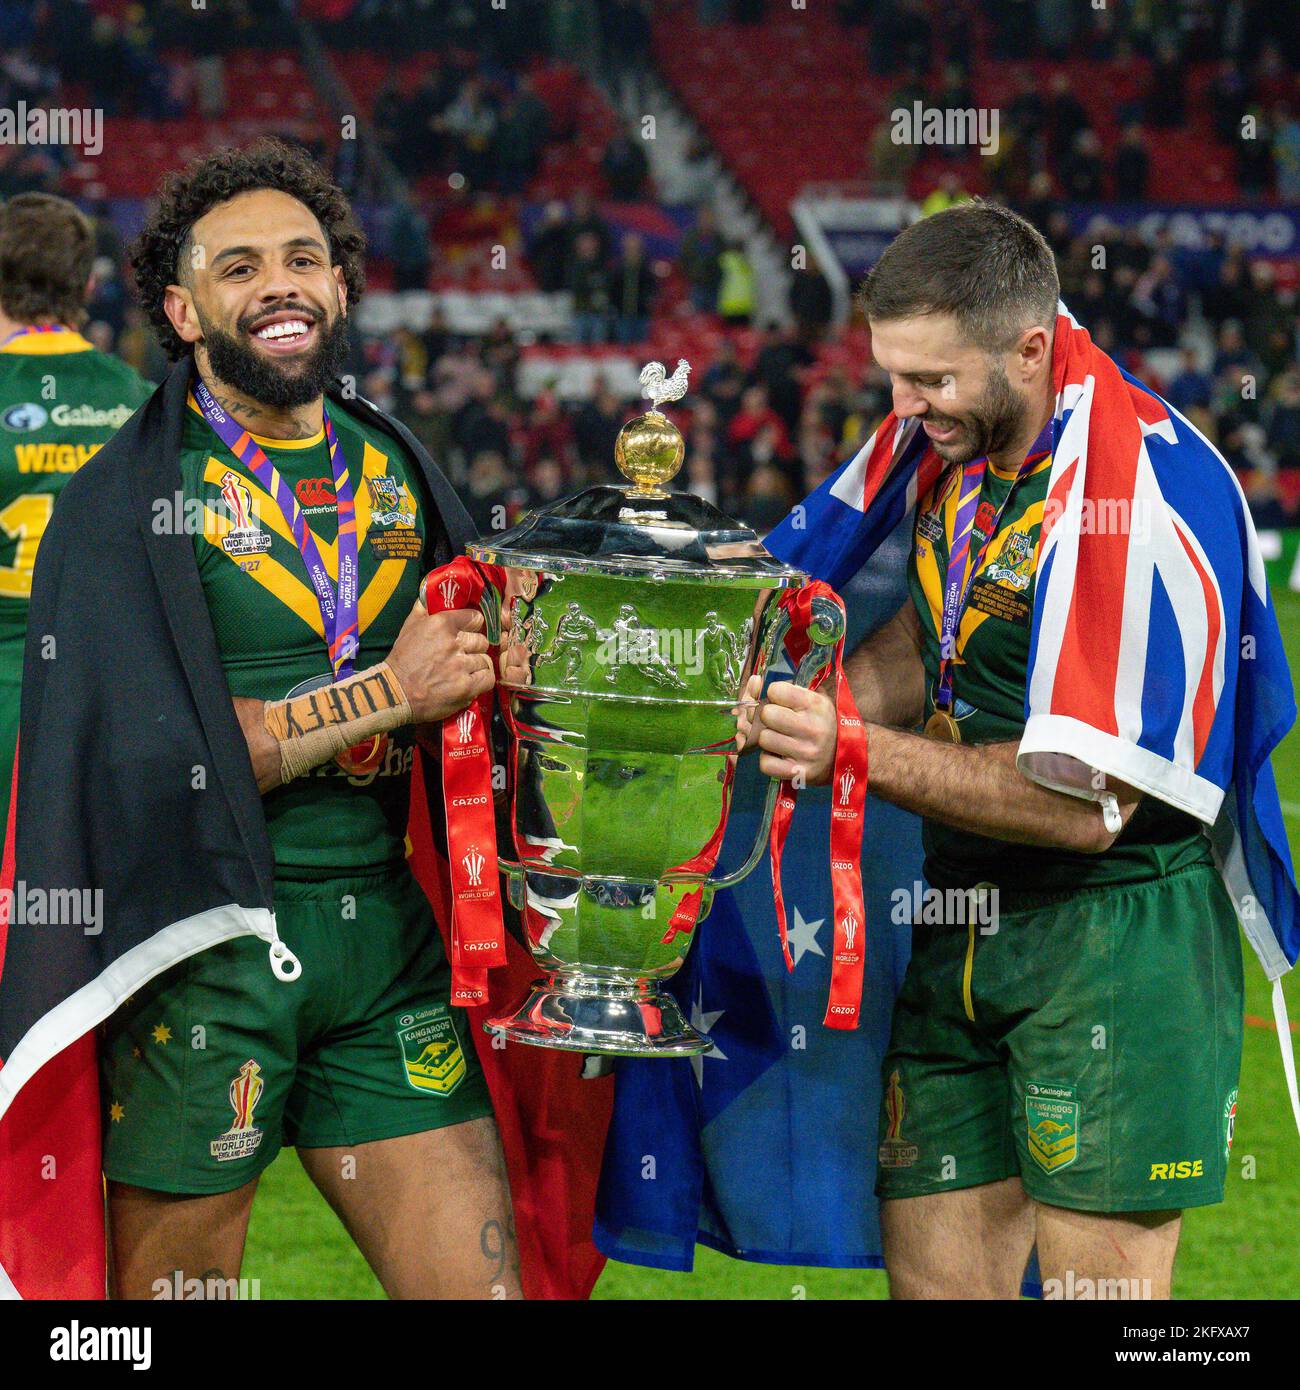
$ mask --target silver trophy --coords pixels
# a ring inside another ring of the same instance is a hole
[[[468,547],[473,559],[504,568],[513,636],[527,648],[530,680],[499,687],[508,722],[511,856],[500,859],[512,903],[522,915],[532,956],[545,973],[516,1010],[487,1024],[513,1041],[586,1053],[638,1056],[687,1056],[710,1050],[711,1039],[689,1025],[664,983],[678,970],[717,889],[739,883],[762,858],[778,787],[772,780],[754,845],[738,869],[716,873],[734,776],[736,715],[748,676],[765,673],[778,657],[789,620],[778,593],[805,583],[808,576],[773,559],[753,533],[698,497],[663,489],[684,461],[683,437],[657,407],[684,394],[689,368],[683,360],[670,378],[658,362],[645,367],[640,380],[653,409],[622,427],[615,459],[628,484],[594,487],[530,514],[510,531]],[[844,625],[834,602],[815,600],[810,644],[793,678],[806,686],[831,659]]]

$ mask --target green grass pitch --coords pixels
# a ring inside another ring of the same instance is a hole
[[[1287,1101],[1276,1036],[1270,1027],[1249,1026],[1246,1033],[1232,1169],[1224,1204],[1187,1213],[1175,1273],[1174,1294],[1186,1298],[1241,1299],[1283,1296],[1300,1285],[1300,1150]],[[339,1223],[310,1184],[292,1151],[285,1151],[264,1176],[252,1216],[244,1274],[259,1279],[263,1298],[379,1298],[382,1291]],[[694,1274],[673,1274],[615,1263],[608,1264],[594,1295],[606,1299],[885,1298],[885,1275],[875,1272],[788,1268],[733,1261],[700,1247]],[[1300,733],[1294,730],[1275,756],[1275,769],[1293,843],[1300,834]],[[1293,672],[1300,673],[1300,596],[1277,588],[1275,601]],[[1248,1017],[1271,1020],[1268,986],[1245,943]],[[1295,971],[1287,979],[1288,1006],[1293,1020],[1300,1020],[1300,982]]]

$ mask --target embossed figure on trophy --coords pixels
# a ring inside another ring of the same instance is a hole
[[[687,683],[660,650],[659,633],[655,628],[643,625],[633,605],[624,603],[602,648],[609,653],[609,667],[606,673],[606,682],[615,683],[623,667],[630,667],[656,685],[678,690],[687,689]]]
[[[716,611],[710,610],[705,616],[701,639],[708,665],[708,674],[715,687],[726,696],[738,695],[741,675],[749,647],[753,626],[753,618],[747,619],[740,634],[733,633],[722,621]]]
[[[563,659],[566,667],[561,683],[570,688],[577,688],[583,662],[584,646],[590,639],[603,635],[594,620],[585,613],[577,602],[570,602],[559,619],[549,645],[534,657],[534,669],[549,665]],[[535,612],[530,622],[537,617]]]

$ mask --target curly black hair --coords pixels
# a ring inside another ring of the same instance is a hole
[[[166,286],[181,282],[192,226],[212,208],[242,193],[271,188],[291,195],[310,209],[327,235],[332,262],[343,270],[351,310],[364,291],[364,235],[343,192],[304,150],[276,137],[261,137],[244,148],[222,148],[163,178],[156,206],[129,253],[139,297],[166,354],[177,361],[191,350],[173,330],[163,308]]]

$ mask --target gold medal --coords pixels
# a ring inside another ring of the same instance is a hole
[[[961,743],[961,733],[955,718],[945,710],[937,709],[927,722],[924,729],[925,736],[939,741],[954,743]]]

